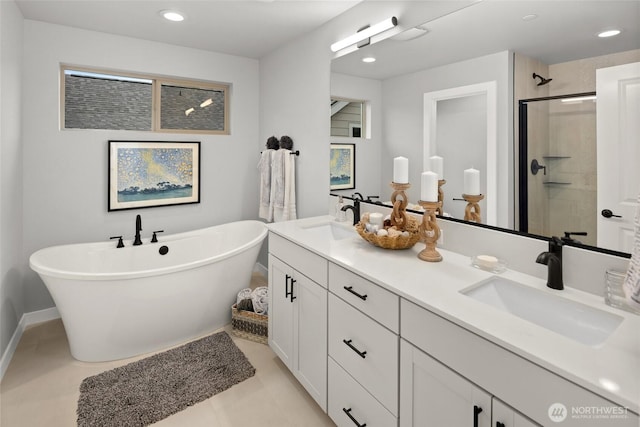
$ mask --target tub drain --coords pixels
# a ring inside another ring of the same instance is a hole
[[[161,255],[165,255],[169,252],[169,248],[166,246],[161,246],[159,249],[160,256]]]

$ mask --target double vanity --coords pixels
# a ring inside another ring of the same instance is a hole
[[[444,260],[434,264],[418,260],[417,253],[425,246],[420,242],[412,249],[397,251],[380,249],[363,240],[349,224],[335,222],[331,215],[269,225],[269,278],[270,294],[269,345],[337,426],[383,426],[522,427],[555,425],[568,426],[639,426],[640,393],[640,316],[616,310],[604,304],[602,298],[567,286],[562,292],[546,288],[546,280],[508,269],[498,274],[472,267],[470,257],[439,248]]]

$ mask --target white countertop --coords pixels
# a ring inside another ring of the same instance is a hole
[[[335,263],[458,325],[514,353],[638,414],[640,405],[640,316],[608,307],[600,297],[565,286],[563,291],[548,289],[544,280],[508,269],[499,276],[621,316],[624,320],[606,341],[598,346],[588,346],[475,300],[458,292],[489,277],[494,274],[472,267],[470,258],[456,253],[439,249],[444,261],[433,263],[421,261],[416,254],[425,247],[420,242],[411,249],[395,251],[378,248],[367,242],[353,231],[353,237],[335,240],[326,235],[310,232],[304,228],[333,221],[330,215],[270,224],[269,230]],[[350,224],[335,223],[350,229]]]

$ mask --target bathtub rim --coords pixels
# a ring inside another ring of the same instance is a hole
[[[141,270],[133,272],[101,273],[74,272],[45,266],[38,262],[38,254],[48,251],[74,246],[90,246],[98,249],[111,248],[117,250],[113,242],[88,242],[49,246],[33,252],[29,259],[29,267],[35,272],[42,276],[61,278],[71,280],[98,281],[123,280],[154,276],[182,271],[199,267],[224,260],[249,250],[263,242],[268,234],[268,228],[265,223],[257,220],[241,220],[163,236],[163,241],[152,244],[161,246],[163,242],[167,243],[184,238],[199,236],[203,231],[217,228],[221,228],[230,224],[258,224],[262,225],[260,233],[246,243],[222,254],[173,266],[148,270]],[[148,241],[143,244],[150,245]]]

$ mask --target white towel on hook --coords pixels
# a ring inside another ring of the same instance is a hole
[[[276,150],[268,149],[262,152],[260,160],[258,164],[258,168],[260,171],[260,192],[259,213],[259,217],[264,219],[270,223],[273,219],[273,205],[271,195],[272,165],[273,157]]]
[[[275,222],[291,220],[297,218],[296,208],[295,177],[295,157],[290,150],[284,149],[280,149],[274,155],[272,164],[271,195],[272,202],[274,207],[273,218]]]

